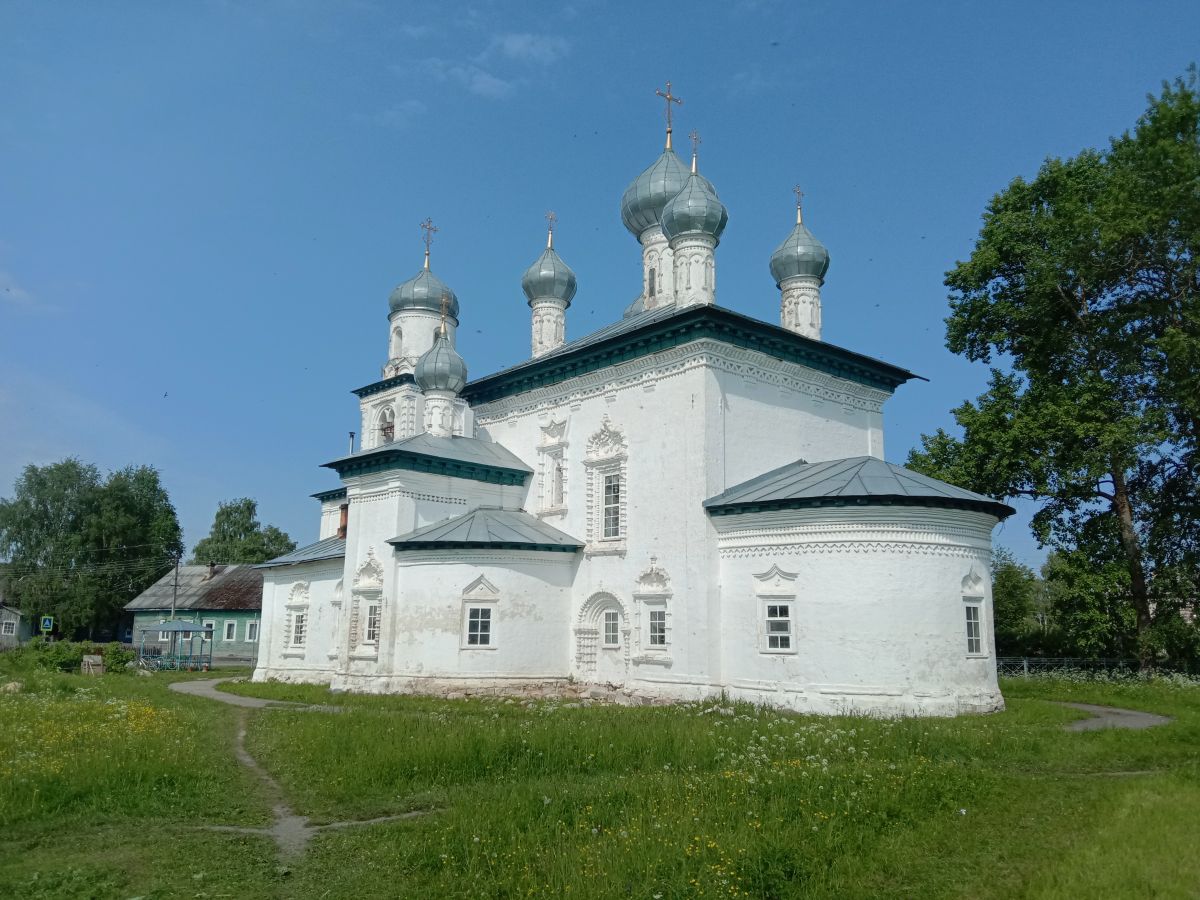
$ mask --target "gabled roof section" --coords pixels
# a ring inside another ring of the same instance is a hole
[[[712,339],[805,366],[881,390],[890,392],[910,379],[921,378],[907,370],[821,341],[806,338],[775,325],[713,305],[697,304],[680,307],[670,304],[634,314],[545,354],[466,384],[461,396],[473,406],[545,386],[703,338]]]
[[[215,566],[210,578],[210,568],[206,565],[179,566],[177,593],[175,568],[170,570],[149,588],[125,606],[126,611],[171,609],[173,596],[176,610],[257,610],[261,608],[263,576],[254,566],[241,564]]]
[[[497,484],[522,485],[533,470],[501,444],[461,436],[441,437],[423,433],[410,438],[353,454],[322,465],[336,471],[342,477],[399,469],[437,474]]]
[[[491,507],[480,507],[472,511],[394,538],[388,541],[398,551],[426,549],[458,549],[481,548],[536,550],[566,552],[574,552],[583,546],[581,542],[522,510],[508,510]]]
[[[256,568],[260,569],[342,558],[345,554],[345,538],[334,536],[324,539],[258,565]]]
[[[910,505],[973,509],[989,513],[1003,519],[1014,513],[1014,509],[993,499],[946,483],[873,457],[863,456],[810,464],[802,460],[788,464],[728,489],[703,503],[711,515],[724,515],[777,509],[853,505]]]

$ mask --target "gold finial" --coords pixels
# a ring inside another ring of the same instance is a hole
[[[548,220],[548,228],[547,249],[553,249],[553,231],[557,216],[553,210],[546,212],[545,218]]]
[[[433,223],[431,218],[427,217],[427,219],[418,226],[424,231],[423,241],[425,245],[424,262],[424,269],[429,270],[430,248],[433,238],[433,234],[439,230]]]
[[[665,149],[669,150],[672,149],[672,110],[671,103],[681,105],[683,100],[675,96],[671,93],[671,81],[666,81],[666,92],[656,88],[656,95],[665,99],[666,107],[666,120],[667,124]]]
[[[443,292],[441,299],[441,314],[440,333],[443,338],[447,337],[446,319],[448,314],[449,300],[449,293]]]
[[[799,184],[792,189],[796,196],[797,224],[802,224],[802,199],[804,195],[803,191]]]
[[[694,128],[689,134],[692,144],[692,166],[691,170],[694,175],[698,172],[697,162],[698,152],[698,146],[702,142],[699,134]]]

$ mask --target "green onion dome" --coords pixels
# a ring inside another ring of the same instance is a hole
[[[770,270],[777,286],[790,277],[804,275],[816,277],[823,280],[829,266],[829,254],[825,247],[803,224],[801,211],[797,208],[797,223],[792,231],[773,253],[770,260]]]
[[[706,234],[718,241],[728,222],[728,212],[710,183],[693,170],[683,188],[665,207],[661,216],[661,224],[664,235],[670,240],[686,234]]]
[[[396,287],[388,298],[391,312],[409,309],[418,309],[438,313],[442,312],[442,300],[444,295],[448,301],[446,315],[458,323],[459,304],[456,295],[449,287],[430,271],[426,260],[426,266],[415,276]]]
[[[621,214],[624,225],[638,239],[646,229],[659,224],[662,212],[667,204],[684,186],[689,174],[688,170],[672,149],[667,148],[653,164],[639,175],[628,187],[624,193],[621,204]]]
[[[521,286],[531,306],[535,300],[549,298],[562,300],[568,308],[577,290],[577,280],[574,273],[552,247],[552,234],[547,247],[541,255],[523,274]]]
[[[418,386],[424,391],[438,390],[460,393],[467,381],[467,368],[465,362],[450,344],[443,326],[439,331],[431,349],[420,357],[415,367],[414,378]]]

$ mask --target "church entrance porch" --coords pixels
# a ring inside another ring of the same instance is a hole
[[[630,622],[625,605],[611,593],[599,592],[591,596],[582,607],[575,627],[576,645],[574,668],[581,680],[600,684],[623,685],[627,682],[630,662]]]

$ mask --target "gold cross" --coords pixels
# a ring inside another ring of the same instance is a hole
[[[447,292],[442,293],[440,307],[441,305],[441,322],[440,329],[442,337],[446,337],[447,333],[446,326],[446,319],[448,314],[449,300],[449,296]]]
[[[693,147],[693,154],[697,153],[699,144],[702,142],[699,134],[694,128],[689,134]]]
[[[433,234],[439,230],[433,223],[431,218],[427,216],[427,219],[419,225],[420,229],[424,232],[423,241],[425,245],[425,269],[429,268],[430,247],[433,240]]]
[[[555,212],[551,210],[546,213],[545,217],[548,222],[548,231],[547,248],[553,248],[553,229],[558,217]]]
[[[665,99],[666,107],[667,132],[666,149],[671,149],[672,121],[672,112],[671,103],[681,105],[683,100],[675,96],[671,93],[671,81],[666,81],[666,92],[656,88],[656,95]]]
[[[793,192],[796,196],[797,220],[797,224],[802,224],[802,200],[804,193],[800,185],[797,184],[793,189]]]

